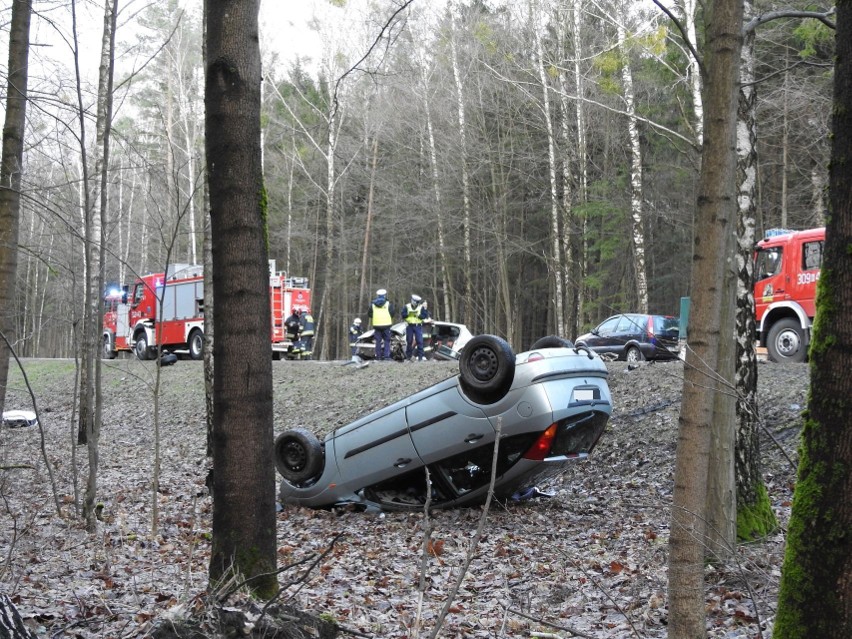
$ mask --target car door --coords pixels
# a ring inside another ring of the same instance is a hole
[[[345,483],[354,491],[397,476],[422,466],[407,426],[405,416],[405,407],[398,405],[393,405],[388,410],[380,411],[340,429],[336,432],[334,440],[335,453],[341,479],[341,484]]]
[[[646,330],[648,322],[647,316],[634,314],[627,314],[621,316],[614,335],[614,352],[621,354],[625,349],[625,345],[631,342],[641,343],[646,341]]]
[[[599,353],[610,353],[617,349],[617,343],[615,337],[619,321],[622,316],[618,315],[609,318],[603,322],[591,332],[592,337],[588,341],[588,345]]]
[[[493,443],[495,439],[495,431],[482,410],[462,398],[457,386],[453,386],[412,403],[406,409],[410,433],[416,450],[420,458],[426,465],[466,451]]]

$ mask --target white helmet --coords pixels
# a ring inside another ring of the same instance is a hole
[[[413,294],[411,297],[411,301],[416,304],[422,301],[422,299],[419,295]]]
[[[360,325],[361,323],[361,319],[359,318],[355,318],[353,322],[356,325]]]
[[[376,293],[377,296],[386,296],[387,294],[387,293],[386,289],[378,289]]]

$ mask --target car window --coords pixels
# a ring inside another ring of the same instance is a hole
[[[822,260],[824,243],[822,240],[817,241],[807,242],[803,244],[802,253],[802,270],[813,270],[820,269]]]
[[[595,329],[595,332],[601,335],[606,335],[614,333],[622,316],[616,316],[606,320]]]
[[[654,334],[661,335],[670,334],[675,335],[679,334],[679,318],[671,316],[653,316]]]
[[[616,331],[619,334],[635,334],[643,332],[644,328],[648,323],[642,315],[623,315],[620,320]]]

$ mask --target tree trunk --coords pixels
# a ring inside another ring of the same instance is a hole
[[[268,257],[265,235],[266,205],[260,153],[260,93],[261,73],[258,33],[259,0],[246,0],[236,3],[225,0],[206,0],[206,158],[210,193],[216,334],[214,346],[213,519],[213,536],[209,574],[214,587],[235,574],[252,581],[248,584],[260,597],[271,597],[277,590],[276,561],[275,479],[274,474],[271,363],[269,340],[270,310],[268,299]]]
[[[577,149],[578,165],[577,205],[582,206],[587,202],[589,174],[588,167],[588,151],[585,128],[586,120],[584,100],[585,88],[580,60],[583,54],[582,41],[583,6],[580,0],[570,0],[573,31],[573,61],[576,102]],[[579,327],[584,321],[583,308],[586,297],[585,285],[588,251],[586,236],[586,217],[584,216],[579,220],[580,228],[576,229],[575,258],[571,264],[572,276],[577,288],[575,299],[578,330],[572,337],[579,334]]]
[[[451,283],[444,232],[442,203],[437,154],[429,97],[429,89],[426,68],[426,54],[420,50],[422,88],[429,146],[429,153],[432,184],[435,201],[435,210],[437,241],[438,245],[437,250],[441,276],[439,282],[443,297],[443,316],[452,321],[453,316],[451,310]],[[433,314],[439,311],[439,307],[432,310]]]
[[[774,634],[774,639],[800,639],[808,637],[838,639],[852,637],[852,469],[852,429],[848,420],[852,412],[852,376],[849,371],[849,358],[852,351],[852,235],[852,163],[848,160],[852,154],[852,4],[840,1],[837,6],[832,145],[829,179],[830,216],[827,221],[823,263],[818,288],[816,316],[810,349],[811,387],[802,435],[800,460],[786,547]]]
[[[695,119],[695,137],[699,149],[703,143],[704,111],[701,90],[701,75],[698,61],[691,54],[688,58],[687,74]],[[696,28],[696,18],[697,0],[684,0],[684,20],[687,36],[694,47],[698,48]]]
[[[633,268],[635,275],[635,289],[638,312],[648,313],[648,290],[645,257],[644,222],[642,202],[642,154],[636,112],[632,73],[629,62],[629,54],[625,22],[628,18],[626,8],[623,3],[620,3],[617,24],[619,47],[623,55],[622,77],[625,105],[628,121],[628,138],[630,142],[631,160],[631,215],[632,223],[631,244],[633,251]]]
[[[29,630],[26,626],[18,611],[9,597],[4,593],[0,593],[0,639],[35,639],[36,635]],[[14,0],[16,3],[29,4],[29,0]]]
[[[96,127],[96,139],[97,155],[95,175],[99,181],[97,206],[91,207],[91,219],[88,236],[93,244],[87,252],[90,257],[87,273],[87,319],[84,323],[86,386],[86,403],[89,413],[85,421],[89,464],[86,489],[83,505],[83,515],[89,532],[96,529],[97,508],[96,503],[99,456],[98,448],[102,413],[102,403],[100,394],[101,354],[101,319],[104,309],[103,294],[106,214],[108,201],[109,141],[112,112],[112,87],[114,40],[117,9],[117,0],[104,0],[104,24],[99,75]]]
[[[6,118],[3,129],[2,156],[0,163],[0,330],[9,342],[15,344],[14,298],[18,257],[18,242],[20,211],[20,189],[23,166],[23,155],[28,87],[28,72],[29,38],[32,8],[31,0],[13,0],[9,40],[8,76],[6,97]],[[10,351],[5,340],[0,340],[0,414],[4,408],[10,356]]]
[[[559,90],[559,111],[560,125],[562,182],[561,203],[562,232],[561,237],[563,264],[564,298],[563,331],[559,335],[572,339],[580,334],[578,316],[578,295],[581,284],[572,269],[577,255],[575,238],[578,237],[573,209],[574,197],[574,189],[570,149],[575,147],[576,141],[572,140],[570,128],[571,110],[568,85],[569,81],[567,69],[560,69],[558,76]],[[567,56],[567,39],[569,22],[564,11],[558,11],[556,16],[558,48],[560,55]]]
[[[455,26],[453,23],[453,31],[450,36],[451,61],[456,92],[457,120],[460,149],[460,156],[459,160],[462,180],[462,211],[463,245],[464,299],[463,322],[469,326],[473,326],[473,314],[474,302],[473,298],[471,244],[471,216],[470,179],[467,164],[467,143],[464,96],[457,51]],[[451,317],[455,316],[455,309],[447,309]]]
[[[366,307],[367,289],[367,278],[366,276],[368,265],[369,248],[373,214],[373,202],[375,186],[375,180],[378,149],[378,138],[374,136],[372,147],[370,170],[370,177],[364,234],[364,239],[362,252],[361,273],[359,288],[358,309],[362,309]]]
[[[691,639],[705,636],[704,564],[709,463],[715,396],[730,391],[715,375],[720,363],[720,339],[730,340],[734,325],[723,326],[724,285],[729,262],[737,203],[732,196],[736,187],[735,136],[737,86],[742,23],[742,4],[736,0],[716,0],[708,7],[705,67],[705,138],[698,192],[692,280],[693,302],[688,331],[689,341],[687,350],[676,462],[670,541],[669,576],[669,638],[674,639]]]
[[[738,108],[737,150],[738,156],[738,220],[737,233],[738,245],[736,266],[738,271],[736,353],[736,402],[737,432],[735,454],[736,499],[737,515],[737,537],[742,540],[750,540],[764,536],[778,525],[760,475],[759,420],[759,408],[757,402],[758,367],[755,346],[755,302],[753,294],[754,275],[755,215],[757,204],[757,177],[756,88],[754,84],[754,29],[745,32],[740,67],[740,90]],[[746,0],[744,4],[745,22],[749,21],[754,14],[753,0]]]
[[[556,145],[550,107],[549,86],[539,25],[537,16],[530,26],[533,33],[536,55],[536,61],[542,92],[542,109],[548,145],[548,166],[550,205],[550,231],[551,255],[548,261],[553,295],[553,311],[555,315],[554,329],[557,335],[565,336],[564,309],[562,247],[560,225],[560,210],[557,179]],[[534,17],[537,12],[531,12]]]

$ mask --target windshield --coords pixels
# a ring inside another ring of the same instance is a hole
[[[765,249],[759,249],[756,258],[755,274],[758,281],[776,275],[781,272],[782,256],[782,247],[772,247]]]

